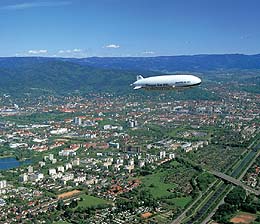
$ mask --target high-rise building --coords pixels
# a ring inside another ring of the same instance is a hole
[[[77,125],[82,125],[82,119],[79,117],[75,117],[74,119],[74,123]]]
[[[0,180],[0,189],[2,189],[6,188],[7,184],[6,180],[2,180],[1,182]]]
[[[161,158],[159,159],[164,159],[166,156],[166,152],[164,151],[160,151],[159,157]]]

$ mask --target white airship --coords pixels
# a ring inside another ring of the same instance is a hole
[[[143,88],[143,89],[154,90],[152,89],[157,90],[156,89],[160,90],[169,89],[167,90],[175,89],[179,89],[196,86],[201,84],[201,79],[193,75],[165,75],[149,77],[145,78],[140,75],[137,76],[137,81],[130,85],[133,86],[135,90]]]

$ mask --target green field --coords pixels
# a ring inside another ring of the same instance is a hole
[[[63,221],[58,221],[53,224],[69,224],[69,222]]]
[[[83,207],[90,207],[104,204],[108,204],[109,202],[103,199],[98,198],[93,196],[87,195],[83,195],[80,197],[84,200],[78,202],[78,206]]]
[[[190,197],[182,197],[178,198],[169,199],[166,201],[170,200],[169,201],[174,203],[176,206],[184,208],[190,201],[191,203],[192,198]]]
[[[173,160],[169,163],[174,167],[175,167],[179,165],[181,163],[177,162],[179,161]]]
[[[158,172],[144,177],[142,178],[142,182],[147,189],[148,187],[150,191],[154,198],[162,197],[163,196],[167,196],[171,194],[172,193],[167,190],[174,188],[175,186],[174,184],[166,183],[164,183],[164,179],[167,173],[168,172]]]

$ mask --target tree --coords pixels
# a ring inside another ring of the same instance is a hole
[[[225,202],[238,207],[239,208],[246,198],[246,191],[241,187],[235,187],[232,191],[228,193],[228,194],[224,200],[225,200]]]
[[[70,204],[70,208],[75,208],[79,205],[78,204],[77,200],[73,200]]]
[[[61,198],[60,200],[58,200],[57,206],[57,210],[63,210],[64,208],[64,202]]]

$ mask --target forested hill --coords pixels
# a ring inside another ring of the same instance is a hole
[[[61,61],[56,59],[38,58],[12,58],[0,61],[0,93],[17,94],[15,95],[34,92],[40,94],[66,94],[78,92],[85,93],[92,91],[119,91],[126,90],[135,79],[136,73],[110,69],[102,69],[79,65],[74,63]]]
[[[99,57],[95,57],[79,59],[61,59],[68,61],[78,63],[78,64],[105,68],[127,69],[134,70],[144,70],[165,72],[182,71],[194,71],[199,72],[204,71],[225,69],[260,69],[260,54],[254,55],[232,54],[225,54],[221,55],[204,55],[182,56],[172,56],[150,57],[104,57],[106,58]]]
[[[172,72],[175,71],[199,71],[197,72],[205,71],[227,69],[260,69],[260,54],[252,55],[234,54],[230,54],[208,55],[203,55],[179,56],[170,56],[148,57],[93,57],[77,59],[78,58],[59,58],[37,57],[0,57],[0,67],[11,68],[21,67],[31,65],[33,65],[44,62],[59,61],[75,63],[81,65],[94,67],[99,68],[110,68],[127,70],[148,71]]]
[[[234,69],[237,70],[250,70],[260,69],[260,55],[243,55],[235,54],[233,55],[206,55],[184,56],[145,57],[143,58],[139,57],[127,58],[112,57],[106,58],[97,57],[77,59],[73,58],[59,58],[37,57],[4,57],[0,58],[0,94],[4,93],[18,95],[27,93],[48,94],[64,94],[87,93],[91,91],[99,92],[101,91],[128,92],[133,90],[128,86],[134,81],[137,74],[151,75],[161,73],[185,71],[186,72],[203,72],[204,77],[213,71],[221,71]],[[258,73],[254,73],[246,77],[244,84],[248,80],[253,79],[250,83],[257,84],[257,86],[252,86],[254,93],[258,86],[260,79]],[[218,76],[216,72],[213,80],[221,81],[225,76]],[[233,75],[230,79],[234,79]]]

